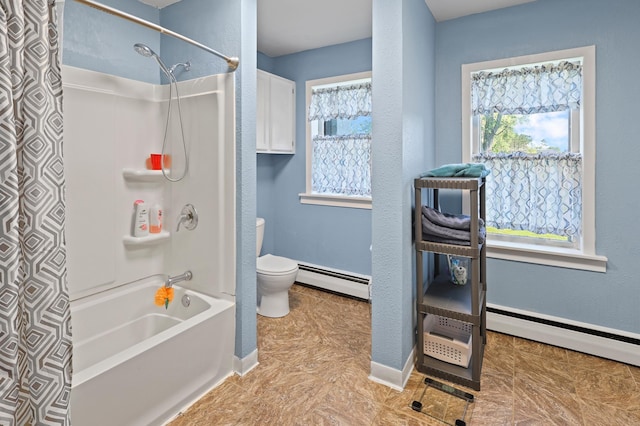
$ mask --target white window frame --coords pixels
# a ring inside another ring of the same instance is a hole
[[[311,124],[308,118],[308,114],[312,93],[312,88],[317,86],[328,85],[357,80],[368,79],[372,78],[372,71],[356,73],[306,81],[306,107],[305,112],[306,134],[306,192],[299,194],[301,204],[309,204],[331,206],[366,209],[371,209],[372,201],[371,197],[364,197],[333,194],[318,194],[312,192],[312,154],[313,150],[312,139]]]
[[[462,65],[462,162],[471,162],[473,152],[471,132],[474,126],[471,111],[471,74],[483,70],[496,69],[582,57],[583,67],[583,95],[581,108],[582,114],[579,131],[582,136],[583,173],[582,192],[582,232],[580,248],[556,247],[545,245],[506,241],[498,241],[487,236],[487,256],[493,258],[600,272],[606,272],[607,257],[595,254],[595,158],[596,148],[595,131],[596,125],[595,84],[596,80],[595,53],[595,45],[577,48]],[[463,202],[463,210],[468,213],[469,209],[468,203]]]

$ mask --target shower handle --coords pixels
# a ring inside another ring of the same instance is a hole
[[[198,216],[197,212],[195,208],[192,204],[186,204],[182,209],[180,214],[177,220],[177,225],[176,232],[178,232],[182,223],[184,227],[188,230],[192,230],[196,228],[198,224]]]

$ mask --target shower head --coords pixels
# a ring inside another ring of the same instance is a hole
[[[148,46],[144,44],[140,43],[136,43],[134,46],[134,50],[139,54],[145,57],[153,57],[156,61],[162,70],[167,76],[171,80],[174,78],[172,73],[166,66],[162,61],[158,55]]]
[[[144,44],[140,43],[136,43],[135,45],[134,43],[134,50],[141,55],[147,57],[157,56],[153,50],[151,48]]]

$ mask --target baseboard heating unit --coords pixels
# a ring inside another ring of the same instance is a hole
[[[370,284],[371,280],[369,276],[357,274],[319,266],[298,261],[299,269],[296,281],[301,283],[342,294],[348,295],[366,300],[370,300]]]
[[[496,305],[487,304],[487,329],[572,350],[633,365],[640,366],[640,335],[565,319]]]

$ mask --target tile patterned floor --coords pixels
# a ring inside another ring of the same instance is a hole
[[[424,375],[414,370],[404,391],[399,392],[369,380],[371,342],[370,335],[370,304],[298,285],[294,285],[290,293],[290,315],[277,319],[258,317],[259,365],[243,377],[233,376],[207,394],[172,422],[169,426],[233,425],[443,425],[443,423],[410,409],[409,405],[423,386]],[[482,390],[479,392],[455,386],[476,395],[470,416],[464,418],[471,425],[640,425],[640,368],[489,331],[481,382]],[[433,406],[445,419],[456,420],[449,402],[433,399]]]

